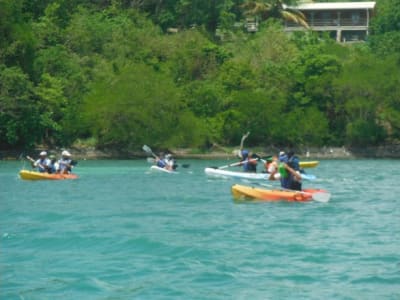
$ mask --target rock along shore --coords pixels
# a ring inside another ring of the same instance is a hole
[[[396,145],[358,148],[334,147],[326,147],[316,148],[312,147],[296,149],[296,154],[303,159],[346,159],[369,158],[387,158],[396,159],[400,158],[400,145]],[[80,160],[109,159],[142,159],[149,156],[145,152],[140,150],[136,151],[122,151],[117,149],[105,150],[101,150],[90,147],[84,148],[67,148],[72,154],[74,159]],[[168,150],[177,158],[196,159],[237,159],[234,152],[235,148],[214,147],[206,151],[195,151],[192,149],[172,149]],[[7,151],[0,151],[0,160],[18,160],[22,159],[28,155],[36,157],[39,152],[46,149],[50,154],[54,154],[57,158],[63,149],[47,149],[40,148],[27,152],[15,150]],[[274,147],[267,148],[253,147],[252,151],[263,157],[278,153],[281,149]]]

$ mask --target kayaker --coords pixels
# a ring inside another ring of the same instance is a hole
[[[274,155],[270,158],[268,158],[265,164],[266,171],[269,175],[269,180],[275,180],[275,174],[279,173],[278,172],[278,157],[275,155]]]
[[[71,155],[67,150],[63,150],[61,154],[61,159],[58,160],[58,168],[57,172],[59,173],[66,174],[70,173],[73,167],[72,162]]]
[[[43,173],[48,171],[50,163],[51,163],[49,159],[47,157],[47,153],[46,151],[42,151],[39,155],[39,159],[35,160],[29,156],[27,156],[27,159],[30,160],[31,164],[33,168],[37,168],[38,172],[39,172]]]
[[[58,169],[59,165],[54,155],[51,155],[49,156],[50,162],[48,170],[48,173],[53,174],[58,172]]]
[[[169,166],[171,170],[175,170],[177,167],[177,165],[174,158],[173,158],[172,154],[168,153],[165,157],[165,161],[168,166]]]
[[[243,149],[244,140],[249,136],[250,132],[247,132],[247,133],[243,135],[241,141],[240,145],[240,149],[238,152],[238,156],[241,162],[244,162],[241,164],[243,167],[243,171],[247,172],[251,172],[255,173],[257,170],[257,166],[258,156],[250,151],[245,149]]]
[[[165,155],[163,154],[165,153],[160,153],[160,155],[158,156],[156,156],[156,165],[160,168],[164,168],[172,171],[173,169],[172,167],[167,160]]]
[[[297,156],[295,156],[293,151],[288,152],[288,156],[285,152],[281,151],[279,157],[279,165],[278,169],[280,174],[280,178],[281,186],[286,189],[302,191],[301,176],[300,172],[299,163]]]

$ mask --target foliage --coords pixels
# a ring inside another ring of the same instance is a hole
[[[133,150],[150,143],[156,147],[204,147],[211,144],[238,145],[243,132],[252,131],[247,143],[251,146],[319,146],[327,144],[340,146],[344,144],[363,146],[398,142],[400,138],[400,32],[400,0],[382,0],[377,5],[379,13],[372,19],[372,32],[367,44],[342,46],[327,38],[308,32],[287,35],[282,29],[281,20],[301,16],[286,7],[296,2],[278,0],[251,1],[239,0],[205,1],[177,0],[158,1],[10,0],[0,0],[0,142],[2,148],[24,148],[42,144],[50,146],[66,146],[88,139],[97,146]],[[248,15],[257,16],[260,25],[258,33],[250,34],[244,30],[243,23]],[[217,39],[216,31],[224,33],[224,38]]]

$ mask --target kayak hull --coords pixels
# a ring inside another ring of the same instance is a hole
[[[150,170],[153,171],[168,173],[177,173],[176,171],[172,171],[164,168],[159,167],[155,165],[154,165],[150,167]]]
[[[222,169],[214,168],[205,168],[205,171],[206,175],[211,176],[218,177],[222,177],[226,178],[226,177],[242,179],[255,180],[279,180],[280,178],[280,174],[278,173],[274,174],[272,179],[270,176],[272,176],[268,173],[255,173],[247,172],[231,171]],[[315,180],[317,176],[310,174],[305,174],[301,174],[302,179],[307,180]]]
[[[319,162],[320,161],[301,161],[299,164],[301,168],[312,168],[318,166]]]
[[[26,170],[21,170],[19,173],[21,179],[28,180],[57,180],[72,179],[76,179],[79,177],[75,174],[54,174],[44,173]]]
[[[204,172],[205,171],[206,175],[210,176],[219,177],[226,177],[237,178],[253,180],[268,180],[270,175],[267,173],[254,173],[248,172],[230,171],[221,169],[209,168],[205,168]]]
[[[302,191],[291,191],[279,189],[264,189],[248,186],[234,184],[231,189],[234,200],[239,201],[278,201],[301,202],[307,202],[312,200],[313,193],[322,192],[326,192],[319,189],[305,189]]]

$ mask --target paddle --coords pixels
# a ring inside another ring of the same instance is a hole
[[[26,156],[27,159],[32,163],[32,167],[36,167],[35,166],[36,161],[32,158],[30,156]],[[43,169],[46,170],[49,168],[46,166],[41,165],[43,164],[38,163],[37,167],[38,166]]]
[[[154,158],[150,157],[148,157],[147,160],[148,163],[154,164],[156,161]],[[182,168],[189,168],[190,166],[190,164],[184,164],[180,165]],[[179,166],[178,164],[177,166]]]
[[[282,190],[301,193],[306,195],[310,195],[313,200],[317,202],[326,203],[330,200],[331,194],[327,192],[320,192],[310,193],[308,192],[295,190],[283,188],[284,187],[280,187],[281,191]],[[271,185],[260,183],[258,183],[258,184],[263,186],[277,188]]]
[[[155,158],[151,157],[147,157],[147,162],[153,164],[156,162]]]
[[[143,145],[142,149],[147,153],[152,155],[154,158],[158,159],[158,157],[152,150],[149,146],[145,145]],[[150,163],[154,163],[155,161],[155,160],[151,158],[147,158],[147,161]],[[181,166],[184,168],[189,168],[190,166],[190,164],[182,164]],[[177,164],[176,166],[178,166]]]
[[[220,167],[212,166],[208,168],[219,169],[224,169],[226,168],[240,165],[249,161],[253,161],[258,159],[256,158],[248,160],[247,160],[234,163],[228,164],[230,165],[225,165]]]
[[[152,155],[153,157],[157,159],[159,157],[155,154],[154,153],[150,147],[146,145],[143,145],[142,149],[147,153]]]

